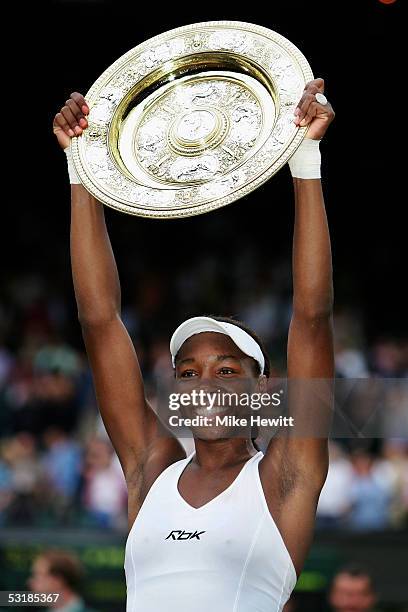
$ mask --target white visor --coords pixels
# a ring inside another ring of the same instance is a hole
[[[258,343],[245,331],[236,325],[229,323],[218,321],[209,317],[200,316],[191,318],[182,323],[174,332],[170,341],[170,350],[173,367],[175,367],[175,358],[183,343],[190,337],[196,334],[204,332],[210,332],[221,333],[229,336],[240,350],[247,355],[257,361],[260,367],[260,373],[264,374],[265,361],[264,356]]]

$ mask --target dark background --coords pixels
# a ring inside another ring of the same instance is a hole
[[[405,260],[404,192],[399,187],[397,147],[403,133],[406,113],[401,90],[403,75],[399,30],[403,2],[386,5],[377,0],[330,1],[207,2],[173,3],[62,0],[24,8],[16,4],[18,15],[9,22],[19,52],[11,78],[14,93],[11,102],[12,134],[8,144],[11,167],[4,183],[12,185],[11,196],[4,205],[8,219],[3,226],[6,264],[1,272],[6,281],[24,272],[45,274],[56,291],[63,292],[72,310],[74,306],[69,264],[69,189],[64,157],[54,140],[51,128],[52,119],[72,91],[86,92],[103,70],[125,52],[147,38],[174,27],[195,22],[226,19],[254,22],[278,31],[297,45],[308,59],[315,75],[325,78],[327,95],[337,114],[322,145],[324,186],[332,235],[337,309],[345,304],[361,313],[368,342],[385,335],[404,336],[407,321],[403,287]],[[250,244],[260,251],[264,265],[290,257],[293,203],[290,173],[286,167],[263,187],[224,209],[188,220],[142,220],[107,209],[108,223],[122,278],[124,301],[140,284],[144,273],[165,270],[169,281],[168,296],[171,301],[171,277],[180,269],[194,267],[207,252],[217,252],[221,268],[227,271],[236,253]],[[219,301],[219,312],[230,315],[227,290]],[[163,333],[180,321],[169,312]]]

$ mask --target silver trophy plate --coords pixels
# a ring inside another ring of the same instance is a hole
[[[295,152],[306,134],[307,128],[298,128],[293,121],[293,114],[307,82],[314,78],[306,58],[290,41],[273,31],[253,24],[230,21],[195,23],[169,31],[142,43],[121,57],[104,72],[85,95],[89,108],[89,127],[72,142],[74,164],[84,186],[102,203],[126,213],[153,218],[175,218],[201,214],[228,204],[251,192],[275,174]]]

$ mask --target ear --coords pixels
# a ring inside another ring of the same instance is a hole
[[[258,378],[258,383],[257,385],[260,393],[266,392],[267,388],[267,378],[264,374],[260,374]]]

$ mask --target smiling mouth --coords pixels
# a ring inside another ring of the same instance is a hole
[[[211,408],[208,408],[204,406],[205,407],[195,407],[192,412],[197,416],[207,416],[209,417],[214,416],[218,414],[222,414],[227,412],[232,408],[229,406],[215,406]]]

